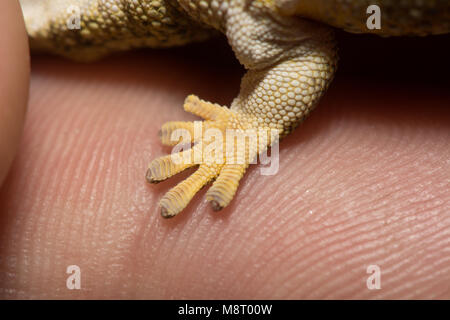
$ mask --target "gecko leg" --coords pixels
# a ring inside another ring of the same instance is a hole
[[[249,70],[242,80],[240,93],[229,108],[203,101],[194,96],[189,96],[184,106],[185,110],[204,118],[201,135],[195,137],[195,126],[193,122],[168,122],[161,128],[161,138],[163,143],[172,145],[171,136],[178,129],[186,130],[189,134],[189,142],[195,143],[193,148],[175,155],[180,156],[189,155],[188,160],[180,164],[175,162],[173,155],[166,156],[153,160],[150,164],[146,179],[151,182],[162,181],[187,168],[199,164],[198,171],[169,191],[160,201],[161,213],[164,217],[173,217],[183,210],[196,193],[205,185],[215,179],[214,183],[205,196],[215,211],[220,210],[230,203],[247,168],[255,156],[275,142],[268,138],[270,132],[274,131],[280,136],[284,136],[294,129],[316,104],[332,77],[334,68],[334,54],[323,49],[320,43],[312,41],[293,51],[292,56],[266,68]],[[234,143],[227,134],[230,130],[246,136],[248,131],[253,130],[257,143],[235,148],[229,149],[229,145]],[[222,157],[211,160],[206,157],[205,149],[211,144],[207,134],[209,130],[217,130],[221,139],[215,140],[215,150],[221,151]],[[201,157],[194,161],[196,151],[200,151]],[[232,161],[239,158],[242,161]]]
[[[183,122],[170,122],[162,126],[161,135],[162,143],[171,144],[169,138],[176,129],[183,129],[194,136],[189,142],[195,142],[194,147],[189,151],[184,151],[177,155],[194,155],[196,151],[201,151],[202,157],[179,164],[175,163],[173,157],[166,156],[155,160],[150,164],[147,178],[150,182],[161,181],[191,166],[199,164],[198,170],[167,193],[160,202],[161,212],[164,217],[173,217],[186,207],[195,194],[205,185],[215,179],[214,183],[205,195],[214,210],[220,210],[230,203],[246,170],[255,157],[274,143],[273,132],[280,137],[289,134],[317,104],[333,77],[337,58],[333,30],[319,24],[293,17],[284,16],[277,11],[273,1],[246,1],[234,0],[224,1],[225,5],[218,7],[207,1],[202,1],[202,5],[190,6],[188,0],[180,0],[180,4],[193,16],[225,32],[229,42],[238,59],[248,70],[241,83],[240,93],[233,101],[229,109],[209,102],[203,101],[193,96],[188,97],[184,106],[185,110],[204,118],[202,134],[215,129],[222,138],[215,141],[215,149],[221,151],[222,156],[212,160],[205,157],[208,141],[207,135],[195,136],[195,124]],[[244,144],[236,148],[232,147],[234,140],[227,135],[230,130],[247,137],[250,130],[256,138],[256,144]]]

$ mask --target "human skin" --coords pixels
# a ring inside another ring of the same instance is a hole
[[[419,48],[436,45],[445,38],[405,40],[399,53],[373,52],[373,48],[397,43],[388,39],[371,38],[362,44],[374,46],[349,55],[354,36],[342,36],[341,68],[331,88],[312,115],[292,134],[280,143],[280,171],[272,176],[260,176],[259,166],[253,166],[245,176],[232,203],[220,212],[212,212],[201,191],[180,215],[170,220],[162,219],[156,203],[168,189],[187,176],[192,170],[157,185],[146,184],[144,177],[149,160],[171,151],[159,143],[157,132],[164,121],[197,119],[181,110],[185,95],[193,93],[207,100],[228,104],[237,93],[242,71],[223,40],[171,50],[150,50],[110,57],[92,64],[80,64],[48,56],[33,56],[29,110],[18,154],[0,193],[0,297],[8,299],[26,298],[91,299],[127,298],[254,299],[342,298],[346,299],[397,298],[450,298],[450,190],[450,149],[448,144],[450,128],[450,99],[445,80],[430,76],[445,68],[445,53]],[[366,285],[368,265],[378,265],[381,270],[381,290],[369,290]],[[81,271],[81,290],[67,290],[67,271],[69,265],[78,265]],[[426,66],[416,65],[410,74],[399,74],[412,61],[427,54],[431,57]],[[401,56],[417,45],[418,50],[409,56]]]
[[[28,42],[26,38],[26,31],[22,21],[19,9],[19,4],[11,1],[1,1],[0,6],[0,73],[1,77],[0,82],[0,161],[0,185],[1,185],[9,169],[13,159],[21,136],[28,96],[29,68]]]

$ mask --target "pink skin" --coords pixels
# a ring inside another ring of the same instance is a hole
[[[149,160],[171,151],[159,143],[157,133],[162,123],[171,120],[193,120],[181,107],[185,95],[192,93],[221,104],[228,104],[236,94],[242,72],[226,46],[221,41],[182,49],[133,53],[85,65],[51,57],[34,57],[29,112],[17,158],[0,192],[0,298],[238,298],[450,298],[450,215],[450,150],[448,146],[450,110],[450,95],[437,87],[430,87],[418,81],[412,84],[338,76],[321,105],[302,126],[280,144],[280,171],[275,176],[262,176],[254,165],[246,175],[231,206],[215,214],[204,199],[206,189],[201,190],[184,212],[174,219],[166,220],[160,217],[156,201],[188,172],[155,186],[146,184],[144,177]],[[81,269],[81,290],[68,290],[66,267],[77,264]],[[366,267],[378,264],[382,273],[380,290],[368,290]],[[8,93],[15,98],[17,82]],[[389,77],[389,66],[379,73]],[[208,57],[208,50],[217,50],[213,57]],[[2,86],[8,78],[2,73]]]

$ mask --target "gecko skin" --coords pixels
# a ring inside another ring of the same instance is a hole
[[[332,26],[351,32],[364,33],[376,33],[383,36],[400,35],[422,35],[446,33],[450,31],[450,6],[448,0],[221,0],[20,0],[32,49],[54,53],[78,60],[87,61],[97,59],[111,52],[141,47],[170,47],[206,39],[221,32],[225,34],[236,56],[248,71],[242,79],[240,92],[229,108],[204,101],[195,96],[190,96],[185,100],[184,109],[205,119],[202,130],[217,129],[226,137],[225,130],[232,129],[239,131],[254,129],[258,134],[258,147],[247,147],[243,150],[235,150],[236,156],[244,159],[243,163],[234,163],[228,160],[196,163],[192,156],[203,147],[204,138],[194,137],[194,122],[169,122],[163,125],[160,134],[162,142],[169,145],[176,144],[169,137],[178,129],[183,129],[192,134],[194,146],[180,153],[192,160],[178,163],[170,154],[154,160],[150,163],[146,177],[149,182],[154,183],[164,180],[188,168],[199,164],[197,171],[166,193],[160,202],[162,216],[168,218],[176,215],[185,208],[194,195],[206,184],[215,180],[205,196],[215,210],[220,210],[230,203],[247,168],[251,159],[271,145],[274,141],[264,136],[272,129],[282,138],[291,132],[317,104],[329,85],[336,70],[337,56]],[[368,30],[366,26],[366,8],[375,3],[382,9],[381,30]],[[80,14],[80,29],[75,29],[67,27],[74,13],[73,5]]]

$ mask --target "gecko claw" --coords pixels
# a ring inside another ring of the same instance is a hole
[[[210,201],[211,206],[213,211],[217,212],[223,209],[223,205],[222,207],[216,200],[211,200],[213,201]]]
[[[173,215],[169,214],[168,210],[164,207],[161,207],[161,211],[160,212],[162,217],[166,219],[168,219],[173,217],[176,215]]]
[[[148,169],[146,173],[146,176],[145,176],[148,183],[155,184],[157,184],[161,182],[160,180],[156,180],[152,177],[152,173],[150,169]]]

